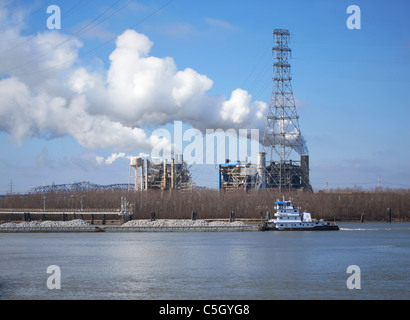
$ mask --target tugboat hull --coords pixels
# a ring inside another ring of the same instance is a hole
[[[275,226],[264,225],[259,228],[260,231],[336,231],[340,228],[336,225],[327,225],[310,227],[298,228],[294,228],[290,227],[282,228],[275,227]]]

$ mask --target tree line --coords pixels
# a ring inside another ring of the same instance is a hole
[[[346,189],[336,189],[325,192],[301,192],[293,191],[283,192],[273,189],[258,191],[252,190],[246,192],[242,190],[231,192],[203,189],[186,191],[170,190],[149,190],[136,192],[123,190],[93,190],[77,192],[52,192],[45,194],[40,193],[25,195],[8,195],[0,199],[0,210],[23,210],[50,211],[54,210],[89,211],[95,210],[108,211],[119,211],[121,207],[121,197],[125,197],[128,205],[127,211],[133,214],[133,219],[148,219],[153,211],[158,219],[188,219],[192,218],[192,212],[196,212],[198,219],[215,219],[228,218],[233,211],[236,218],[263,219],[269,211],[274,213],[274,204],[275,200],[292,199],[294,206],[311,212],[313,218],[322,218],[328,220],[356,220],[381,221],[386,220],[387,208],[391,209],[393,221],[410,221],[410,190],[398,190],[366,191]]]

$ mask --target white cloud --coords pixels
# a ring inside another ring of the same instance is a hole
[[[251,101],[252,97],[248,92],[242,89],[236,89],[232,94],[231,98],[223,103],[221,111],[221,116],[223,120],[228,120],[235,124],[245,124],[248,119],[250,114],[257,114],[258,118],[260,118],[261,113],[266,107],[266,103],[258,101],[254,102]]]
[[[23,36],[15,28],[7,29],[7,23],[0,25],[0,51],[3,55],[0,64],[0,108],[0,130],[8,133],[21,143],[27,138],[47,136],[49,138],[70,135],[82,146],[88,149],[105,148],[121,149],[124,151],[141,149],[149,151],[158,146],[170,149],[170,139],[153,135],[149,137],[141,127],[145,125],[160,126],[178,120],[188,123],[201,130],[214,128],[216,124],[223,129],[234,128],[243,128],[247,125],[263,126],[263,120],[259,124],[260,113],[266,107],[266,103],[252,100],[247,91],[240,89],[234,90],[230,99],[226,101],[223,96],[209,95],[208,91],[214,86],[212,80],[190,68],[179,70],[171,57],[160,57],[149,56],[153,43],[148,37],[133,30],[127,30],[117,37],[116,47],[109,57],[110,63],[108,70],[89,70],[81,65],[78,53],[83,44],[78,40],[55,30],[42,32],[35,35]],[[10,15],[3,7],[0,11],[0,17]],[[101,163],[106,160],[97,157],[96,162]]]
[[[85,68],[79,68],[75,70],[74,70],[68,79],[67,86],[68,86],[75,92],[79,94],[83,93],[91,89],[95,86],[98,79],[87,72]]]
[[[201,130],[214,127],[220,115],[222,109],[227,110],[226,102],[231,110],[236,109],[235,114],[240,110],[250,115],[248,121],[243,120],[240,114],[238,119],[230,117],[221,117],[227,121],[220,124],[224,128],[238,128],[238,125],[250,124],[255,118],[256,113],[266,107],[266,102],[251,102],[251,97],[245,90],[237,89],[232,93],[232,97],[227,103],[222,96],[211,96],[206,93],[213,87],[213,81],[206,76],[201,74],[190,68],[179,70],[171,57],[159,58],[148,55],[152,44],[145,36],[139,34],[132,30],[128,30],[118,37],[116,50],[110,55],[111,64],[107,74],[109,104],[105,104],[107,113],[114,118],[129,125],[140,126],[147,123],[161,125],[177,120],[181,120],[190,123],[195,127]],[[110,107],[115,104],[115,108]]]

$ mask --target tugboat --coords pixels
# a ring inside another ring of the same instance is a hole
[[[310,213],[306,211],[302,213],[299,212],[299,208],[294,208],[291,200],[285,201],[283,198],[283,201],[279,201],[279,200],[275,202],[275,218],[267,220],[265,222],[260,228],[261,231],[275,230],[280,231],[316,231],[339,230],[339,227],[334,223],[330,222],[326,222],[322,219],[312,219]]]

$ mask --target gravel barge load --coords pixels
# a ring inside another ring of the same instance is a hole
[[[247,225],[240,221],[232,222],[217,221],[207,222],[204,220],[160,220],[153,221],[145,220],[132,220],[120,226],[94,226],[82,220],[77,219],[69,221],[48,221],[40,222],[36,221],[17,223],[5,223],[0,225],[0,232],[153,232],[162,231],[169,232],[192,231],[210,232],[223,231],[257,231],[259,227],[252,225]]]

